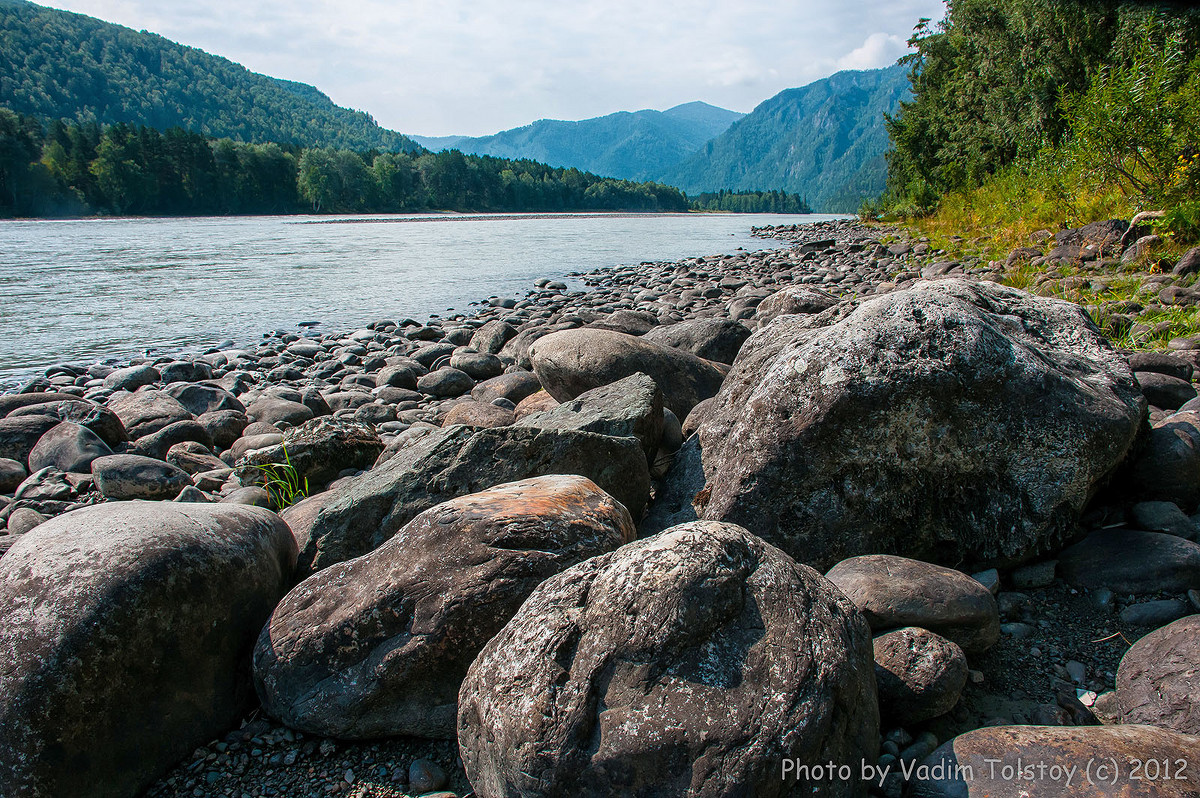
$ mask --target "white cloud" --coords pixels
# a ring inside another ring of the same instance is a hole
[[[877,32],[869,35],[862,45],[837,60],[839,69],[863,70],[883,67],[893,63],[908,51],[907,38],[892,34]]]
[[[613,0],[602,3],[564,3],[557,0],[234,0],[47,0],[47,4],[156,33],[237,61],[256,71],[313,84],[342,104],[371,112],[384,126],[420,134],[484,134],[545,118],[580,119],[617,111],[667,107],[697,99],[745,112],[777,93],[847,68],[869,68],[889,64],[905,51],[904,43],[919,17],[942,17],[942,0],[860,0],[833,4],[820,0]]]

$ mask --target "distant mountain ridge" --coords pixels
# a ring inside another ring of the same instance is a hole
[[[887,170],[885,156],[889,146],[883,113],[896,113],[902,100],[912,99],[907,66],[895,65],[884,69],[842,72],[799,88],[789,89],[764,102],[684,162],[648,177],[680,188],[690,194],[721,190],[776,189],[804,195],[816,210],[828,212],[854,212],[864,198],[878,196],[884,190]]]
[[[234,62],[144,31],[140,32],[84,15],[42,7],[24,0],[0,0],[0,104],[14,111],[44,118],[144,125],[164,130],[176,126],[214,137],[257,143],[272,142],[303,146],[330,146],[361,150],[414,151],[420,147],[405,135],[380,127],[368,114],[338,106],[313,86],[254,73]]]
[[[483,137],[411,137],[430,149],[458,149],[465,153],[517,159],[526,158],[556,166],[574,167],[592,173],[633,180],[649,180],[683,160],[744,116],[739,113],[700,102],[691,102],[662,111],[648,110],[615,113],[581,121],[539,120],[526,126]]]

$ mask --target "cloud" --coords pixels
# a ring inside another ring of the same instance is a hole
[[[892,62],[905,51],[904,42],[920,16],[942,18],[942,0],[863,0],[833,4],[820,0],[737,0],[607,0],[603,3],[563,3],[556,0],[279,0],[190,0],[186,4],[153,0],[46,0],[48,4],[156,33],[237,61],[258,72],[314,84],[338,103],[370,112],[383,125],[412,133],[480,135],[526,124],[538,118],[580,119],[623,110],[667,107],[697,99],[745,112],[784,89],[802,85],[842,69],[878,67]]]
[[[862,45],[837,60],[839,69],[860,70],[880,68],[892,64],[908,51],[907,38],[892,34],[877,32],[869,35]]]

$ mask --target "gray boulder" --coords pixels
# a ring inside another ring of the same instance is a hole
[[[515,421],[515,413],[511,410],[493,404],[470,400],[466,400],[456,404],[449,411],[442,420],[443,426],[464,425],[475,427],[488,428],[511,426]]]
[[[301,402],[268,395],[255,400],[246,409],[246,416],[253,422],[262,422],[270,424],[277,424],[281,422],[296,426],[300,425],[314,418],[314,411]]]
[[[390,538],[418,514],[442,502],[508,482],[552,474],[572,474],[587,477],[627,507],[635,518],[641,516],[649,496],[649,476],[645,455],[636,439],[610,437],[571,430],[546,430],[510,427],[486,429],[457,426],[425,430],[420,436],[410,436],[386,461],[337,489],[314,521],[307,545],[301,550],[300,567],[305,574],[372,551]]]
[[[5,795],[125,798],[138,794],[184,756],[233,727],[253,703],[253,688],[246,662],[256,636],[289,583],[296,552],[291,533],[278,517],[267,511],[213,505],[134,502],[102,504],[59,516],[20,537],[0,562],[0,730],[0,779]]]
[[[481,796],[593,796],[864,795],[857,763],[873,760],[878,742],[878,713],[867,626],[844,597],[816,573],[736,526],[696,521],[586,561],[543,583],[473,662],[459,694],[458,744],[472,788]],[[781,782],[781,760],[810,765],[849,762],[856,764],[848,782],[831,775],[813,780]]]
[[[475,381],[465,372],[455,368],[443,367],[423,376],[418,380],[417,389],[423,393],[436,397],[445,398],[453,398],[470,392],[475,385]]]
[[[1189,511],[1193,510],[1200,501],[1200,412],[1184,411],[1169,416],[1153,426],[1124,476],[1123,485],[1130,494],[1140,500],[1156,500],[1172,502]]]
[[[117,415],[131,439],[135,440],[158,431],[175,422],[192,419],[192,415],[185,407],[168,394],[153,389],[145,389],[135,393],[115,392],[107,401],[107,407]]]
[[[42,436],[61,423],[57,416],[41,415],[25,415],[21,416],[11,416],[0,419],[0,458],[13,460],[26,465],[30,454]]]
[[[251,450],[237,462],[247,472],[258,472],[258,466],[291,464],[300,480],[307,480],[313,488],[325,485],[337,478],[341,472],[352,469],[358,471],[370,469],[385,446],[379,436],[370,425],[323,416],[286,431],[281,442],[261,448]]]
[[[28,472],[24,464],[9,458],[0,458],[0,494],[11,494],[28,476]]]
[[[263,631],[255,653],[256,684],[266,710],[290,727],[324,736],[366,738],[405,735],[442,738],[455,737],[458,691],[470,663],[542,581],[585,559],[610,551],[636,538],[629,512],[585,477],[547,476],[499,486],[443,503],[421,513],[381,547],[366,555],[325,569],[302,582],[282,602]]]
[[[496,399],[502,398],[517,403],[541,390],[541,384],[534,373],[526,371],[512,371],[479,383],[471,390],[471,397],[479,402],[489,403]]]
[[[164,392],[177,400],[193,415],[198,417],[207,413],[223,411],[233,411],[244,413],[246,408],[233,394],[216,385],[189,383],[174,383],[165,388]]]
[[[809,286],[790,286],[771,295],[758,304],[755,317],[760,324],[765,325],[777,317],[784,315],[808,315],[820,313],[837,305],[839,300],[828,292]]]
[[[956,570],[914,560],[888,555],[864,555],[840,562],[826,575],[863,613],[872,630],[878,632],[902,627],[915,626],[933,631],[961,646],[969,654],[981,653],[996,643],[1000,634],[998,609],[993,595],[982,583]]]
[[[716,394],[724,378],[724,370],[716,364],[680,350],[614,331],[593,329],[559,331],[538,340],[530,348],[530,357],[534,371],[547,392],[560,402],[572,399],[589,390],[610,384],[640,372],[649,375],[663,391],[663,403],[682,419],[697,403]]]
[[[110,447],[115,447],[128,440],[128,435],[119,418],[108,408],[88,401],[78,400],[64,400],[24,407],[15,410],[7,417],[15,418],[25,415],[43,415],[56,417],[62,421],[74,423],[89,429],[99,437]]]
[[[236,440],[241,437],[245,429],[250,422],[247,416],[242,412],[231,410],[218,410],[199,415],[195,420],[211,435],[214,446],[222,450],[231,447]]]
[[[32,472],[47,467],[53,467],[64,472],[89,473],[91,464],[96,458],[111,455],[112,451],[107,444],[89,429],[70,422],[63,422],[46,432],[38,441],[29,454],[29,467]]]
[[[169,450],[177,444],[185,442],[196,442],[210,449],[215,444],[207,428],[196,421],[189,419],[172,423],[160,430],[140,437],[132,448],[132,452],[156,459],[165,459]]]
[[[749,339],[722,389],[715,409],[699,430],[709,486],[700,517],[742,524],[801,560],[825,567],[849,555],[870,552],[894,553],[936,562],[1004,563],[1022,561],[1056,546],[1072,534],[1081,511],[1132,448],[1146,405],[1128,367],[1077,304],[1037,297],[991,283],[947,278],[810,316],[781,316]]]
[[[141,387],[153,384],[159,381],[160,377],[159,371],[151,365],[145,364],[115,370],[104,378],[104,387],[111,390],[120,391],[135,391]]]
[[[506,322],[499,320],[493,320],[486,323],[476,331],[471,338],[469,346],[477,351],[498,355],[506,343],[517,335],[518,331]]]
[[[1192,735],[1200,734],[1200,615],[1191,615],[1154,631],[1138,640],[1123,656],[1117,673],[1116,686],[1122,722],[1157,726]]]
[[[571,429],[617,437],[637,437],[649,459],[657,452],[664,428],[663,395],[656,382],[645,374],[639,373],[613,383],[587,391],[573,399],[562,402],[551,409],[525,416],[516,422],[517,426],[544,429]]]
[[[731,365],[745,342],[752,332],[740,323],[727,319],[695,319],[652,329],[643,336],[644,340],[680,349],[707,360]]]
[[[158,500],[173,499],[183,488],[192,484],[191,477],[180,468],[160,460],[132,454],[119,454],[100,457],[92,461],[91,470],[97,487],[105,498],[116,501],[137,499]]]

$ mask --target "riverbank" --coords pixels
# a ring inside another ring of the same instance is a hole
[[[805,402],[848,383],[838,359],[887,372],[888,410],[930,407],[929,393],[910,406],[902,369],[889,373],[886,359],[854,361],[858,339],[849,338],[819,356],[802,349],[781,370],[770,347],[803,347],[809,317],[834,330],[855,308],[921,296],[920,333],[898,350],[948,370],[970,365],[933,394],[953,409],[955,385],[995,382],[980,365],[996,347],[972,346],[976,332],[1016,353],[1038,350],[1013,376],[1054,363],[1029,386],[1093,384],[1121,400],[1104,408],[1106,429],[1066,443],[1059,461],[1087,450],[1087,488],[1047,503],[1057,513],[1074,501],[1064,526],[1038,518],[1036,506],[1053,479],[1043,473],[1024,496],[1032,509],[1012,529],[1038,528],[1039,543],[1018,556],[1019,539],[1004,542],[1005,556],[984,555],[986,537],[950,559],[912,535],[902,543],[880,539],[844,555],[884,552],[977,567],[969,586],[971,635],[928,617],[912,625],[940,630],[968,651],[953,656],[957,691],[937,672],[938,711],[887,703],[879,737],[889,761],[917,762],[953,736],[989,726],[1015,724],[1078,726],[1120,718],[1115,690],[1120,659],[1141,634],[1200,608],[1200,571],[1172,581],[1141,575],[1110,589],[1079,561],[1089,553],[1058,554],[1067,543],[1116,528],[1191,543],[1200,533],[1191,484],[1174,493],[1146,487],[1184,467],[1154,456],[1154,441],[1136,446],[1148,400],[1150,421],[1163,422],[1194,399],[1192,350],[1175,343],[1176,356],[1112,355],[1077,313],[977,283],[1019,275],[1020,263],[955,259],[900,229],[840,221],[759,230],[787,248],[622,266],[575,274],[588,291],[545,279],[523,297],[481,299],[474,312],[424,320],[380,320],[350,334],[274,333],[252,348],[214,350],[196,358],[51,370],[23,394],[0,397],[0,454],[37,473],[10,473],[0,485],[4,551],[56,516],[113,500],[139,498],[278,507],[280,496],[300,490],[315,497],[282,512],[296,538],[301,572],[317,579],[376,546],[353,538],[354,529],[393,531],[446,498],[531,475],[486,447],[495,434],[499,453],[521,447],[531,459],[560,457],[561,440],[544,449],[519,429],[563,430],[573,450],[632,435],[643,445],[587,456],[564,473],[586,473],[625,504],[643,536],[696,516],[714,518],[722,482],[738,484],[740,468],[774,461],[731,448],[723,436],[745,416],[760,430],[779,435],[824,409]],[[458,744],[406,736],[358,742],[293,731],[253,709],[237,728],[202,746],[148,789],[147,796],[401,796],[436,789],[469,792]],[[969,434],[932,433],[905,441],[912,463],[957,446],[968,452],[934,477],[902,480],[937,493],[947,481],[968,486],[983,450],[968,450],[988,429],[979,425]],[[893,449],[891,421],[866,407],[844,419],[826,415],[862,473]],[[1076,287],[1088,291],[1114,263],[1080,257],[1093,242],[1080,233],[1072,265],[1039,253],[1045,291],[1094,268]],[[655,372],[659,398],[640,411],[643,386],[604,371],[623,357]],[[1022,448],[1059,435],[1025,426],[1009,441],[1014,470],[1039,459]],[[1126,458],[1149,472],[1122,484],[1121,491],[1088,502]],[[869,351],[891,351],[899,303],[880,315]],[[921,573],[922,606],[945,603],[945,568]],[[1006,422],[986,391],[962,415],[1001,427]],[[432,463],[455,423],[479,429],[444,462]],[[963,512],[975,517],[1019,502],[986,498]],[[256,652],[256,669],[272,657],[286,664],[282,630],[274,649]],[[803,391],[789,382],[811,362],[823,369]],[[774,544],[797,551],[785,528],[762,526]],[[976,290],[988,314],[979,319],[960,297]],[[1116,560],[1153,569],[1155,558],[1127,551]],[[577,399],[561,404],[544,391],[560,392],[570,378]],[[1017,414],[1022,425],[1037,423],[1037,397]],[[938,512],[954,512],[951,500],[911,499]],[[841,561],[834,539],[810,561]],[[324,686],[329,707],[354,686]],[[756,368],[729,368],[744,345]],[[857,427],[871,430],[871,445],[854,448]],[[734,438],[749,447],[763,433],[742,429]],[[746,337],[787,315],[772,327],[780,339]],[[763,410],[793,393],[799,406]],[[591,365],[568,375],[572,361],[594,355]],[[779,386],[738,390],[783,374]],[[777,487],[775,505],[789,501],[789,486]],[[401,489],[388,478],[420,474]],[[958,304],[944,318],[945,289]],[[551,349],[563,333],[585,336]],[[876,792],[899,795],[894,778]],[[991,447],[990,459],[1005,460],[1010,451]],[[838,446],[826,444],[822,457],[835,460]],[[972,502],[971,489],[961,489],[955,502]],[[761,484],[776,478],[765,469],[754,476]],[[596,394],[621,379],[623,391]],[[264,465],[278,478],[262,486]],[[1005,480],[984,474],[997,492]],[[961,346],[950,358],[935,348]],[[694,467],[704,442],[704,471]]]

